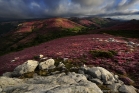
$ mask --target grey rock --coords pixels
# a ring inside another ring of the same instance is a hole
[[[113,84],[106,86],[109,88],[115,93],[116,91],[116,93],[120,91],[118,90],[122,85],[119,83],[113,83]]]
[[[2,75],[3,76],[8,77],[12,77],[12,72],[7,72]]]
[[[54,71],[56,72],[51,72],[52,75],[59,74],[61,72],[59,71]]]
[[[85,75],[84,71],[80,70],[79,69],[78,73],[81,74]]]
[[[94,78],[102,79],[101,78],[101,74],[100,70],[96,67],[94,67],[89,69],[88,68],[87,73],[93,77]]]
[[[49,59],[45,61],[40,63],[39,65],[39,69],[43,70],[48,69],[50,68],[48,67],[54,66],[55,61],[53,60],[55,59]]]
[[[12,86],[19,85],[23,83],[23,80],[15,78],[4,77],[0,77],[0,85],[2,89],[8,87],[8,86]]]
[[[100,79],[94,78],[95,79],[90,79],[90,81],[98,85],[103,85],[103,83]]]
[[[137,93],[135,88],[133,86],[123,85],[119,88],[119,92],[126,93]]]
[[[118,75],[114,75],[114,77],[116,81],[114,82],[118,83],[119,79],[119,76]]]
[[[120,80],[119,80],[118,79],[118,83],[122,84],[123,86],[124,82]]]
[[[65,73],[60,73],[62,74],[58,74],[45,77],[40,76],[36,76],[33,78],[24,79],[24,80],[12,78],[2,77],[1,76],[0,81],[3,81],[4,79],[4,82],[0,82],[0,87],[2,84],[3,91],[2,89],[2,93],[33,93],[103,93],[100,89],[96,84],[91,82],[87,80],[85,76],[81,74],[71,73],[70,72],[67,76]],[[8,80],[8,81],[5,80],[9,79]],[[4,84],[6,85],[3,85]]]
[[[2,90],[3,90],[1,86],[0,87],[0,92],[2,92]]]
[[[70,58],[63,58],[63,61],[65,62]]]
[[[107,81],[103,84],[108,85],[114,84],[113,83],[113,81]]]
[[[116,81],[114,78],[113,74],[111,73],[107,70],[101,67],[96,67],[100,70],[101,74],[101,77],[103,81],[103,82],[112,81]]]
[[[38,61],[30,60],[27,61],[21,65],[20,65],[15,68],[13,73],[11,74],[16,75],[18,75],[16,76],[20,75],[31,72],[35,72],[34,71],[38,65]]]
[[[64,68],[66,66],[61,62],[58,63],[60,64],[56,67],[60,68]]]
[[[113,74],[111,73],[107,70],[101,67],[93,67],[89,69],[88,68],[87,73],[93,77],[93,78],[97,78],[102,80],[104,83],[108,81],[116,81]]]
[[[49,69],[55,69],[57,67],[54,65],[51,66],[47,69],[51,70]]]

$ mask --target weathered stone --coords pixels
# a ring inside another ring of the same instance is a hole
[[[63,61],[65,62],[70,58],[63,58]]]
[[[65,65],[61,62],[60,61],[58,66],[56,67],[61,68],[65,67]]]
[[[2,92],[2,90],[3,90],[1,86],[0,87],[0,92]]]
[[[7,72],[2,75],[3,76],[8,77],[12,77],[12,72]]]
[[[88,68],[87,73],[93,77],[93,78],[97,78],[102,80],[103,82],[104,83],[110,81],[116,81],[114,78],[113,74],[108,71],[105,69],[101,67],[93,67],[89,69]]]
[[[51,72],[52,75],[59,74],[61,72],[59,71],[54,71],[56,72]]]
[[[90,79],[90,81],[97,84],[98,85],[103,85],[103,83],[100,79],[94,78],[95,79]]]
[[[5,80],[7,79],[7,78],[7,77],[2,77],[6,79],[2,79],[0,77],[0,81],[3,81],[3,80],[5,81],[4,83],[2,83],[0,82],[0,84],[2,84],[3,88],[2,93],[33,93],[102,93],[102,92],[98,86],[94,83],[91,82],[87,80],[85,76],[81,74],[71,73],[70,72],[67,76],[65,73],[60,73],[62,74],[58,74],[45,77],[40,76],[36,76],[33,78],[21,80],[19,79],[15,79],[10,78],[10,80],[9,77],[8,80],[12,81],[13,82],[7,83],[10,82]],[[6,84],[4,87],[3,84],[5,84],[5,82],[6,82]],[[14,79],[14,82],[13,81]]]
[[[21,65],[20,65],[13,70],[15,71],[11,74],[16,75],[18,75],[16,76],[21,75],[26,73],[33,72],[35,70],[38,65],[38,61],[30,60],[27,61]]]
[[[119,90],[118,90],[122,85],[119,83],[114,83],[110,85],[108,85],[108,89],[109,88],[115,93],[119,92]]]
[[[79,69],[78,73],[81,74],[85,75],[84,71],[80,70]]]
[[[21,79],[14,78],[4,77],[0,77],[0,85],[2,88],[3,89],[9,86],[13,86],[22,84],[23,82],[23,80]]]
[[[48,69],[50,68],[48,67],[54,66],[55,61],[53,60],[55,59],[49,59],[45,61],[40,63],[39,65],[39,69],[43,70]]]
[[[111,73],[107,70],[101,67],[96,67],[100,70],[101,74],[101,79],[102,79],[104,83],[108,81],[116,81],[114,78],[113,74]]]
[[[39,58],[43,58],[45,56],[41,54],[40,53]]]
[[[119,92],[126,93],[137,93],[135,88],[133,86],[123,85],[119,88]]]
[[[89,69],[88,68],[87,73],[93,77],[94,78],[102,79],[101,78],[101,74],[100,70],[96,67],[94,67]]]

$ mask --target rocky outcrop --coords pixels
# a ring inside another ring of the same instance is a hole
[[[125,85],[123,81],[119,80],[119,76],[117,75],[115,75],[110,72],[104,68],[100,67],[89,67],[83,66],[85,67],[81,67],[79,70],[79,73],[82,74],[84,74],[87,78],[88,80],[99,85],[104,86],[106,87],[106,91],[104,88],[103,91],[107,92],[105,91],[109,92],[109,91],[113,93],[113,92],[116,93],[118,92],[123,93],[137,93],[135,88],[134,87],[130,85],[129,87],[129,85]]]
[[[55,63],[54,59],[47,59],[42,62],[35,61],[33,60],[29,60],[21,65],[17,66],[13,72],[10,72],[4,73],[2,77],[0,77],[0,93],[103,93],[107,92],[118,93],[118,92],[123,93],[137,93],[135,88],[133,86],[124,84],[124,82],[120,80],[118,75],[115,75],[104,68],[100,67],[87,67],[86,65],[80,66],[82,67],[77,67],[72,64],[66,63],[65,61],[61,62],[59,62],[55,67]],[[31,71],[32,78],[21,77],[24,79],[14,78],[10,78],[12,77],[16,76],[14,75],[23,76],[30,75],[29,71],[30,73]],[[79,73],[74,73],[77,71]],[[37,67],[37,72],[36,70]],[[70,72],[73,71],[75,72]]]
[[[124,93],[138,93],[134,90],[136,90],[133,86],[123,85],[119,88],[119,92]]]
[[[40,76],[36,76],[33,78],[27,79],[21,80],[23,79],[14,79],[5,77],[1,77],[0,80],[0,86],[2,86],[2,93],[27,93],[25,92],[34,93],[103,93],[99,87],[94,83],[91,82],[87,80],[85,76],[81,74],[77,74],[73,72],[74,73],[70,73],[67,75],[64,73],[53,75],[45,77]]]

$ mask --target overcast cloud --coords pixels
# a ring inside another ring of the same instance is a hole
[[[139,0],[0,0],[0,17],[7,18],[31,18],[50,17],[60,17],[60,16],[64,17],[77,16],[99,16],[106,17],[104,16],[115,17],[119,17],[125,16],[133,18],[134,18],[134,14],[138,20],[137,16],[139,13]],[[126,17],[122,17],[124,18]]]

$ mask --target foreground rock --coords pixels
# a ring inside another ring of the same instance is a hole
[[[64,73],[54,75],[45,77],[39,76],[35,76],[34,78],[28,79],[19,79],[15,78],[1,77],[0,80],[0,86],[2,86],[1,91],[1,93],[103,93],[99,87],[94,83],[91,82],[87,80],[85,76],[81,74],[77,74],[73,72],[67,75]]]
[[[14,69],[14,72],[12,74],[16,76],[19,76],[26,73],[33,72],[36,68],[38,65],[38,61],[30,60],[29,60],[26,62],[21,65],[20,65]]]
[[[52,65],[53,67],[55,62],[54,59],[49,59],[45,61],[40,63],[39,65],[39,69],[43,70],[46,69],[50,68]]]
[[[123,93],[138,93],[134,90],[137,90],[132,86],[122,85],[119,89],[120,92]]]
[[[115,75],[104,68],[100,67],[87,67],[86,65],[80,66],[82,67],[77,67],[68,63],[68,64],[60,62],[59,63],[56,67],[54,59],[49,59],[39,63],[38,61],[30,60],[15,68],[16,69],[12,72],[10,72],[4,73],[2,77],[0,77],[0,93],[101,93],[106,92],[111,93],[137,93],[137,92],[136,88],[128,84],[127,86],[123,81],[120,80],[118,75]],[[132,81],[128,78],[124,78],[125,81]],[[13,78],[9,78],[11,77],[19,77],[24,79]],[[75,72],[70,72],[70,71],[74,71]],[[132,82],[130,83],[135,83],[133,82]],[[77,72],[79,73],[74,73]]]
[[[113,93],[113,92],[115,93],[119,92],[118,93],[120,92],[121,93],[137,93],[136,90],[137,89],[130,85],[125,85],[123,81],[119,80],[118,75],[115,75],[110,72],[104,68],[100,67],[89,67],[83,66],[85,67],[82,67],[79,69],[79,73],[82,74],[84,74],[87,78],[88,80],[99,85],[104,86],[108,89],[105,90],[105,89],[102,90],[106,92],[111,91]]]

